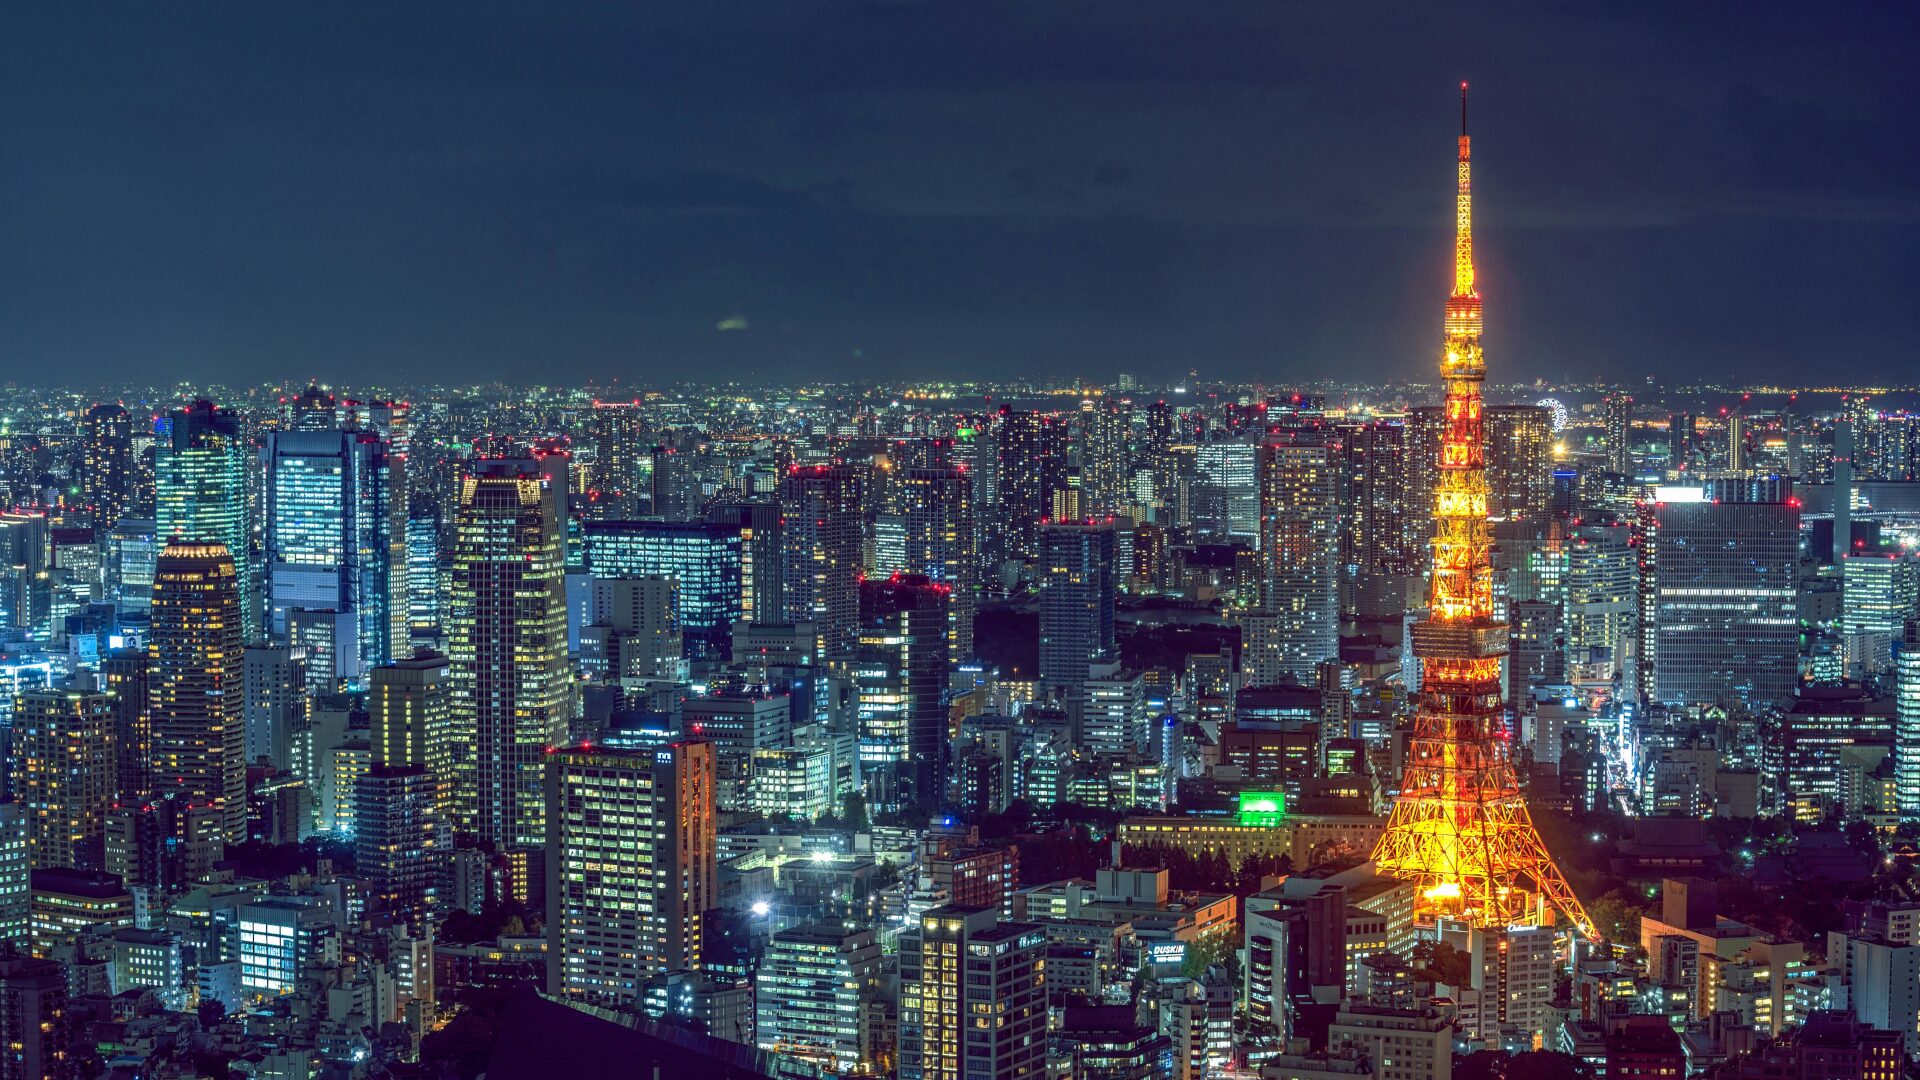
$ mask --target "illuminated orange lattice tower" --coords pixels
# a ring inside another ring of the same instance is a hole
[[[1470,145],[1466,130],[1466,84],[1462,84],[1462,133],[1459,140],[1455,284],[1446,306],[1441,372],[1447,390],[1436,486],[1429,617],[1412,628],[1412,646],[1421,666],[1421,693],[1399,795],[1373,858],[1380,870],[1418,884],[1417,916],[1448,916],[1483,927],[1541,924],[1556,910],[1597,941],[1593,925],[1547,852],[1521,796],[1511,756],[1511,737],[1503,716],[1501,666],[1508,649],[1508,627],[1494,619],[1482,391],[1485,369],[1481,345],[1482,303],[1475,286],[1471,233]]]

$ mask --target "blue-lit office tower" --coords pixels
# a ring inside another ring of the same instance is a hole
[[[151,604],[155,566],[161,545],[156,539],[156,527],[153,520],[123,517],[104,535],[103,574],[107,599],[113,602],[120,612],[146,612]]]
[[[441,522],[438,508],[430,504],[411,508],[406,527],[406,558],[408,570],[407,603],[410,641],[412,646],[439,649],[443,642],[441,623],[441,579],[439,552]]]
[[[859,583],[860,628],[854,667],[861,771],[876,806],[897,810],[912,806],[931,814],[939,809],[945,791],[948,669],[947,635],[950,586],[921,575],[900,574]]]
[[[0,512],[0,625],[26,632],[31,637],[44,641],[50,634],[52,595],[50,575],[51,535],[47,515],[37,512]]]
[[[965,470],[954,468],[913,468],[899,473],[893,491],[893,502],[902,526],[902,569],[909,574],[920,574],[950,587],[948,653],[952,661],[973,657],[979,562],[978,536],[972,503],[972,479]]]
[[[859,612],[857,585],[863,569],[863,473],[850,466],[794,467],[781,482],[779,494],[782,511],[783,575],[785,622],[813,622],[818,626],[823,660],[830,669],[843,672],[853,659]]]
[[[742,540],[739,528],[723,523],[618,520],[585,522],[583,529],[587,570],[595,577],[666,577],[678,582],[680,622],[688,658],[697,661],[723,661],[728,657],[732,623],[742,617]]]
[[[1039,678],[1041,699],[1054,698],[1074,709],[1080,706],[1092,665],[1113,662],[1118,656],[1116,629],[1115,531],[1111,522],[1059,523],[1044,526],[1040,536],[1040,565]]]
[[[174,540],[223,545],[232,557],[240,603],[243,641],[258,640],[262,627],[262,599],[252,544],[248,484],[251,467],[243,425],[235,413],[198,399],[185,408],[159,418],[155,431],[156,527],[161,543]]]
[[[1896,806],[1902,819],[1920,819],[1920,619],[1906,622],[1896,658],[1896,724],[1894,757]]]
[[[358,657],[352,679],[410,649],[404,556],[396,567],[395,549],[403,551],[406,525],[404,477],[385,440],[372,433],[335,430],[269,432],[263,454],[266,468],[265,531],[269,634],[277,641],[288,640],[291,611],[329,611],[353,616],[348,625],[355,641],[333,643],[334,655]]]
[[[1238,541],[1258,548],[1261,538],[1262,493],[1259,473],[1261,448],[1252,442],[1227,441],[1202,444],[1196,451],[1196,481],[1194,485],[1194,522],[1202,533],[1219,542]]]
[[[1653,665],[1653,700],[1686,705],[1763,707],[1791,699],[1796,681],[1798,636],[1796,575],[1800,510],[1780,485],[1728,485],[1712,500],[1689,491],[1681,499],[1669,498],[1653,506],[1652,546],[1653,586],[1646,615],[1653,629],[1647,661]]]

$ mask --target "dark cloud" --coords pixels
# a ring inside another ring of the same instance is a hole
[[[1259,0],[976,3],[718,0],[703,4],[137,5],[19,11],[0,43],[0,208],[0,378],[329,374],[345,380],[399,371],[667,378],[686,372],[1013,374],[1204,371],[1281,380],[1335,373],[1419,377],[1429,367],[1449,254],[1453,84],[1472,78],[1480,250],[1495,366],[1509,375],[1670,372],[1788,378],[1814,364],[1907,371],[1920,323],[1920,102],[1910,71],[1920,8],[1876,3],[1677,5],[1668,2],[1282,5]],[[750,332],[714,332],[738,316]]]

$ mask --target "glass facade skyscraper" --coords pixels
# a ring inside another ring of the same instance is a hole
[[[336,654],[358,656],[358,676],[408,649],[408,617],[405,563],[394,565],[394,552],[404,549],[406,522],[404,475],[385,440],[371,433],[329,430],[269,433],[263,454],[266,466],[265,531],[268,631],[277,641],[288,638],[290,612],[301,609],[349,614],[357,641],[351,651],[336,643]]]
[[[249,458],[243,426],[236,415],[205,400],[197,400],[188,407],[160,418],[156,426],[156,527],[161,542],[172,540],[224,545],[232,559],[239,598],[242,641],[257,639],[261,631],[261,600],[253,556],[249,513]]]
[[[615,520],[584,523],[585,562],[594,577],[664,577],[678,582],[679,616],[689,659],[725,659],[733,622],[742,617],[742,541],[739,527],[726,523]]]
[[[1654,507],[1652,610],[1646,613],[1652,627],[1650,655],[1654,700],[1685,705],[1767,706],[1791,699],[1797,675],[1798,627],[1796,589],[1800,508],[1786,498],[1773,502],[1711,501],[1689,494],[1690,501],[1665,501]]]

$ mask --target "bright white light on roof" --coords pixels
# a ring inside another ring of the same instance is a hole
[[[1700,503],[1706,501],[1704,490],[1698,486],[1676,485],[1662,485],[1654,489],[1655,502],[1670,503]]]

